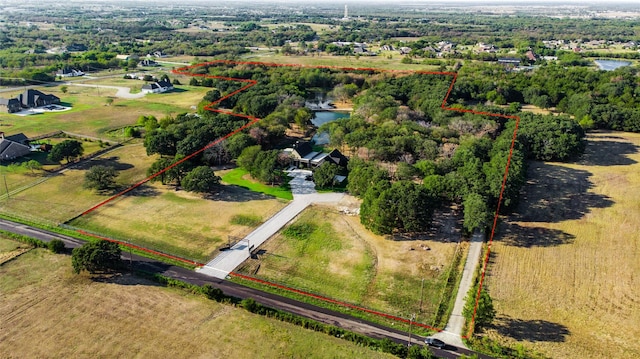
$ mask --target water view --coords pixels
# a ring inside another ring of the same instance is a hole
[[[334,121],[341,118],[346,118],[350,116],[349,113],[333,111],[317,111],[311,121],[315,126],[319,127],[323,124]],[[321,145],[329,143],[329,137],[328,133],[324,132],[319,132],[314,135],[312,139],[316,144]]]
[[[628,66],[632,63],[628,61],[605,60],[594,60],[594,62],[598,65],[601,70],[610,71],[612,71],[620,67]]]

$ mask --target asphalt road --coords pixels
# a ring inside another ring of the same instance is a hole
[[[130,261],[134,269],[156,273],[186,282],[198,285],[209,284],[220,289],[227,295],[242,299],[247,298],[252,298],[259,303],[272,308],[281,310],[368,336],[377,339],[388,338],[399,343],[408,343],[409,333],[373,323],[334,311],[244,286],[231,282],[202,274],[180,267],[170,265],[151,259],[124,252],[122,256],[125,261]],[[78,239],[6,220],[0,218],[0,229],[10,232],[36,238],[46,242],[56,238],[64,242],[67,248],[75,248],[81,246],[84,242]],[[478,353],[462,348],[448,345],[443,350],[431,348],[435,355],[442,358],[456,358],[463,354],[470,355]],[[412,344],[423,345],[424,337],[412,335]],[[478,354],[479,358],[491,359],[491,357]]]

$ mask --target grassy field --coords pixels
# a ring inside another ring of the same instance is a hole
[[[13,259],[18,256],[32,249],[30,245],[4,238],[1,234],[0,236],[0,265],[1,265],[8,261]]]
[[[156,357],[181,358],[391,358],[391,356],[369,350],[343,340],[249,313],[242,309],[197,297],[178,290],[160,287],[151,282],[127,275],[102,281],[94,281],[86,277],[72,274],[69,256],[51,254],[46,250],[36,249],[0,267],[0,352],[4,358],[66,357],[117,358],[152,358]]]
[[[171,187],[158,184],[146,184],[140,190],[136,190],[130,195],[117,200],[85,217],[75,220],[71,224],[77,227],[91,230],[177,255],[196,260],[205,261],[211,258],[220,247],[228,243],[228,236],[243,237],[255,227],[237,223],[237,215],[249,214],[259,217],[259,222],[264,221],[286,205],[285,201],[233,186],[224,186],[210,198],[204,199],[199,195],[183,191],[176,191]]]
[[[487,284],[498,313],[497,326],[488,335],[510,343],[519,341],[553,358],[640,358],[640,344],[637,339],[640,334],[640,265],[639,256],[640,236],[640,134],[609,132],[590,134],[586,153],[580,161],[573,163],[532,163],[529,170],[529,182],[524,189],[525,196],[517,212],[501,225],[494,246]]]
[[[298,64],[310,66],[331,66],[342,67],[365,68],[374,68],[390,70],[404,70],[415,71],[419,70],[426,71],[438,71],[440,67],[420,64],[405,64],[401,63],[402,56],[397,53],[377,56],[361,56],[357,58],[354,56],[339,56],[331,55],[311,56],[283,55],[268,51],[259,51],[244,55],[242,60],[279,63],[286,64]],[[387,55],[392,55],[389,59]]]
[[[457,243],[441,240],[390,240],[372,234],[361,226],[358,217],[338,213],[335,208],[314,206],[305,211],[290,225],[261,247],[265,252],[257,259],[249,260],[239,271],[305,290],[403,317],[420,312],[420,288],[424,277],[424,297],[422,314],[418,314],[418,321],[430,324],[441,297],[444,283]]]
[[[194,111],[190,108],[197,105],[208,89],[200,87],[181,86],[175,91],[162,94],[149,94],[142,98],[133,100],[114,98],[116,90],[112,89],[72,86],[68,84],[68,92],[64,93],[60,90],[61,86],[48,86],[37,89],[58,96],[64,104],[69,104],[73,109],[64,112],[48,113],[25,116],[20,116],[12,114],[0,114],[0,128],[8,134],[23,132],[29,137],[59,130],[63,130],[93,136],[105,136],[108,131],[134,124],[141,115],[151,115],[161,118],[167,115],[174,115],[184,112]],[[130,80],[126,83],[122,83],[123,79],[118,78],[95,80],[96,84],[140,88],[140,81]],[[113,98],[113,103],[108,106],[106,102],[107,98]],[[92,81],[84,81],[85,84],[92,84]],[[11,95],[6,92],[5,97]]]
[[[141,144],[123,146],[81,165],[58,174],[35,186],[0,201],[0,211],[7,213],[12,213],[19,217],[36,220],[40,219],[46,222],[60,223],[68,220],[108,197],[83,188],[84,176],[86,172],[91,166],[100,164],[114,167],[120,172],[115,181],[125,187],[146,177],[146,169],[155,158],[146,156],[146,152]],[[25,178],[29,178],[30,174],[24,173]],[[37,180],[34,176],[33,181]]]
[[[281,186],[277,187],[263,184],[254,180],[249,176],[247,171],[239,167],[232,170],[220,172],[222,181],[227,184],[238,186],[257,192],[288,200],[292,200],[293,196],[290,189]]]

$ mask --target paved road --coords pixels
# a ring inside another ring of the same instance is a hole
[[[476,232],[472,237],[463,273],[459,286],[453,310],[446,326],[444,330],[432,336],[461,348],[466,348],[461,339],[462,332],[465,320],[462,314],[465,303],[465,298],[473,283],[473,278],[477,267],[480,261],[484,236],[482,232]]]
[[[212,260],[198,270],[198,272],[221,279],[225,279],[229,274],[250,257],[251,251],[256,249],[292,220],[306,208],[313,203],[336,203],[340,201],[344,195],[341,193],[317,193],[314,182],[305,179],[313,173],[308,170],[295,170],[289,172],[289,176],[294,177],[289,183],[291,187],[294,199],[288,205],[265,222],[228,250],[222,252]]]
[[[258,290],[253,288],[248,288],[232,282],[215,278],[180,267],[170,265],[151,259],[123,252],[123,259],[131,262],[133,269],[156,273],[197,285],[209,284],[220,289],[227,295],[242,299],[247,298],[252,298],[263,305],[288,312],[365,335],[377,339],[388,338],[399,343],[408,343],[409,333],[386,327],[330,310]],[[0,229],[7,231],[32,237],[47,242],[56,238],[65,242],[66,247],[73,248],[81,246],[84,242],[78,239],[17,223],[6,220],[0,218]],[[463,354],[470,355],[475,353],[466,349],[449,345],[443,350],[431,349],[437,356],[443,358],[456,358]],[[423,337],[413,335],[411,341],[414,345],[423,343]],[[481,354],[478,358],[487,359],[492,358]]]

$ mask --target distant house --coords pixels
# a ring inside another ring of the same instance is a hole
[[[313,150],[309,142],[298,142],[291,148],[284,151],[289,154],[293,165],[297,167],[317,168],[325,162],[329,162],[346,168],[348,161],[349,160],[336,149],[329,153],[318,152]]]
[[[31,152],[31,148],[28,144],[28,138],[22,133],[10,136],[5,137],[4,132],[0,132],[0,161],[9,161],[26,155]]]
[[[142,86],[141,92],[148,93],[161,93],[169,91],[174,89],[173,85],[169,82],[165,81],[159,81],[157,82],[149,83]]]
[[[156,61],[149,59],[142,59],[138,64],[138,66],[145,67],[152,67],[161,66]]]
[[[63,77],[72,77],[83,76],[86,74],[85,73],[79,70],[74,69],[70,67],[65,67],[56,72],[57,77],[58,76]]]
[[[81,52],[86,51],[88,50],[87,46],[83,44],[82,44],[75,43],[71,44],[66,47],[66,51],[71,52]]]
[[[529,61],[534,62],[538,59],[537,58],[534,52],[530,50],[526,52],[525,55]]]
[[[60,100],[57,96],[44,93],[40,91],[32,89],[27,89],[24,93],[19,95],[17,98],[7,99],[0,98],[0,106],[5,107],[8,113],[13,113],[18,112],[24,109],[45,106],[53,104],[59,104]]]

